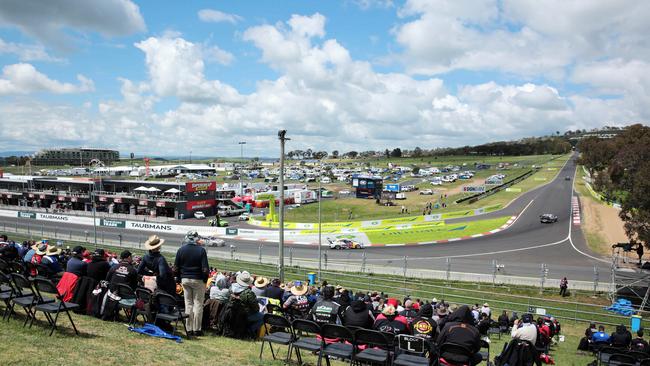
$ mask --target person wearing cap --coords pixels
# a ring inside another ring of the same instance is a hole
[[[46,266],[49,270],[51,274],[62,275],[64,271],[61,267],[60,263],[60,259],[59,257],[62,251],[61,249],[55,246],[49,245],[46,250],[46,255],[42,257],[41,264]]]
[[[536,326],[533,322],[533,318],[531,314],[522,314],[521,320],[515,320],[513,327],[511,331],[511,338],[516,339],[525,340],[531,342],[534,346],[537,340],[538,330]]]
[[[177,251],[174,264],[178,275],[181,279],[183,290],[185,305],[185,312],[188,316],[187,322],[187,329],[190,334],[200,336],[204,335],[201,329],[202,325],[203,304],[205,299],[206,283],[209,276],[209,267],[206,250],[199,242],[200,238],[196,231],[190,231],[187,234],[180,249]]]
[[[156,277],[156,288],[169,294],[174,294],[175,290],[175,283],[173,273],[166,259],[160,252],[161,248],[165,241],[156,235],[152,235],[145,241],[144,246],[147,252],[138,266],[137,271],[138,275],[144,276],[144,275]]]
[[[339,316],[340,305],[333,300],[335,291],[334,287],[330,286],[323,286],[321,292],[322,296],[314,305],[310,311],[310,314],[313,320],[320,325],[329,324],[341,324],[341,320]]]
[[[266,297],[280,301],[282,300],[282,298],[284,291],[280,286],[281,283],[279,279],[276,278],[271,281],[271,286],[268,287],[265,292],[266,293]]]
[[[306,295],[309,289],[307,285],[301,281],[295,281],[293,286],[290,290],[291,294],[283,304],[283,307],[293,319],[305,319],[310,311],[309,301]]]
[[[477,365],[482,361],[482,357],[479,352],[480,348],[480,335],[478,330],[473,325],[474,320],[469,307],[464,304],[446,318],[448,319],[437,338],[437,344],[439,347],[446,343],[454,343],[465,347],[470,350],[470,354],[460,354],[452,352],[442,352],[441,356],[449,362],[463,364]]]
[[[269,284],[269,282],[268,278],[260,276],[259,276],[255,279],[254,284],[254,288],[253,286],[252,290],[255,295],[259,297],[266,297],[266,291]]]
[[[99,248],[94,251],[91,257],[91,261],[87,267],[87,276],[94,279],[98,283],[103,280],[105,280],[109,271],[111,267],[106,258],[104,249]]]
[[[491,317],[491,310],[488,303],[484,303],[480,310],[480,313],[484,313],[485,314],[489,317]]]
[[[438,325],[434,319],[432,318],[434,310],[431,304],[425,304],[421,306],[421,307],[417,315],[413,319],[410,324],[412,335],[423,338],[429,340],[435,340],[439,332]]]
[[[395,334],[395,335],[402,334],[410,334],[410,330],[409,325],[407,319],[403,316],[398,314],[397,310],[394,306],[389,304],[390,305],[385,306],[381,313],[377,317],[373,326],[373,329],[383,332]]]
[[[108,273],[106,279],[109,283],[109,288],[111,292],[115,292],[118,284],[124,284],[130,286],[134,291],[137,287],[138,283],[138,278],[137,273],[132,264],[132,254],[130,251],[126,250],[120,254],[120,261],[118,265],[111,268]]]
[[[84,262],[82,259],[83,252],[85,251],[85,248],[81,246],[75,246],[72,251],[72,256],[68,261],[66,267],[66,271],[74,274],[79,277],[86,276],[87,274],[88,263]]]

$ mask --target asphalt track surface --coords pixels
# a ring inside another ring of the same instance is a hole
[[[378,247],[359,250],[336,251],[323,248],[330,263],[336,262],[361,263],[362,252],[366,252],[367,265],[403,268],[403,256],[407,256],[408,268],[443,270],[447,269],[446,258],[450,258],[451,270],[456,272],[493,274],[493,260],[504,266],[498,274],[515,276],[540,277],[542,262],[548,266],[548,278],[558,279],[566,275],[569,279],[591,281],[594,277],[594,265],[598,268],[600,281],[608,281],[611,261],[593,253],[588,248],[579,226],[572,225],[571,204],[576,167],[574,155],[565,165],[554,180],[534,190],[524,193],[503,210],[479,216],[452,220],[450,222],[467,221],[505,216],[518,216],[515,222],[506,230],[489,236],[441,244],[399,247]],[[81,236],[88,230],[90,242],[93,236],[93,227],[32,220],[0,217],[0,225],[23,228],[29,225],[35,233],[42,229]],[[120,232],[125,243],[143,241],[150,233],[98,227],[98,237],[116,240]],[[318,259],[317,248],[313,246],[287,245],[285,251],[287,258],[290,246],[294,259]],[[228,244],[235,245],[238,253],[259,254],[260,242],[228,240]],[[176,247],[180,245],[182,235],[159,233],[160,237],[166,239],[166,247]],[[262,246],[263,256],[277,256],[279,244],[266,242]],[[552,213],[558,215],[558,222],[553,224],[541,224],[538,216],[544,213]],[[221,248],[209,248],[210,251],[229,251],[229,247]],[[567,175],[571,180],[564,180]]]

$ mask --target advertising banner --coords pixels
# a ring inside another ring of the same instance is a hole
[[[398,184],[386,184],[385,186],[385,190],[389,192],[395,192],[399,193],[400,191],[400,185]]]
[[[214,181],[210,182],[187,182],[186,185],[186,192],[188,193],[204,191],[216,191],[216,183],[217,182]]]
[[[214,207],[216,204],[216,200],[212,199],[207,200],[191,201],[190,201],[186,203],[186,209],[189,211]]]
[[[143,206],[147,206],[148,205],[148,201],[146,200],[139,200],[139,205]]]
[[[236,228],[226,228],[226,235],[238,235],[238,229]]]
[[[482,186],[464,186],[463,188],[463,192],[470,193],[481,193],[485,192],[485,186],[481,185]]]
[[[119,228],[125,228],[126,226],[126,222],[122,220],[121,220],[120,220],[101,219],[100,222],[100,226]]]
[[[113,199],[113,202],[116,203],[122,203],[122,199],[121,197],[117,197]]]
[[[36,219],[36,213],[28,212],[19,212],[21,211],[17,212],[17,217],[20,218],[25,218]]]

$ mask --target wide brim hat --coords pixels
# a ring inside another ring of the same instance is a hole
[[[446,307],[440,307],[436,309],[436,311],[437,315],[441,316],[445,316],[450,314],[449,313]]]
[[[160,238],[156,235],[152,235],[145,241],[144,245],[146,250],[154,250],[159,248],[164,244],[165,240]]]
[[[253,282],[253,280],[249,272],[245,271],[236,276],[236,281],[237,283],[242,286],[250,286]]]
[[[482,305],[485,307],[489,307],[489,305],[487,302]]]
[[[57,255],[61,254],[62,250],[59,248],[55,246],[48,245],[46,252],[46,255]]]
[[[304,284],[300,283],[301,284],[294,285],[290,290],[293,295],[297,296],[301,296],[306,294],[308,290],[308,286]]]
[[[257,277],[253,285],[258,288],[263,288],[267,287],[270,282],[268,278],[264,277]]]

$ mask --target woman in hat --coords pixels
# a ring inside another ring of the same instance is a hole
[[[144,246],[147,252],[140,263],[137,269],[138,275],[156,276],[156,289],[173,295],[175,293],[176,285],[174,280],[173,273],[165,257],[161,254],[160,250],[165,241],[156,235],[152,235],[145,241]]]
[[[63,250],[57,247],[52,245],[48,245],[46,251],[45,256],[42,257],[41,264],[45,265],[50,270],[50,274],[54,274],[58,276],[63,274],[63,271],[61,267],[60,262],[59,256]]]
[[[39,264],[41,264],[43,258],[46,254],[47,248],[47,244],[45,244],[41,243],[32,247],[33,250],[34,248],[34,253],[31,259],[30,263],[34,265]],[[35,276],[38,274],[35,268],[36,267],[34,267],[30,269],[30,274],[31,276]]]
[[[253,286],[252,290],[255,295],[259,297],[266,297],[266,290],[269,284],[269,279],[265,277],[259,276],[255,279],[254,284],[254,288]]]
[[[300,281],[295,281],[293,286],[290,289],[291,294],[283,304],[283,308],[288,311],[289,315],[294,318],[304,319],[308,316],[310,309],[310,305],[306,294],[309,290],[308,285]]]

